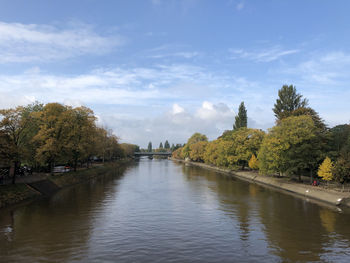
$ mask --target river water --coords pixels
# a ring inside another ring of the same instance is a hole
[[[227,177],[216,172],[173,162],[169,160],[155,160],[142,159],[123,169],[113,170],[97,180],[63,189],[50,198],[42,199],[18,206],[0,210],[0,262],[350,262],[350,213],[335,208],[326,207],[270,189]]]

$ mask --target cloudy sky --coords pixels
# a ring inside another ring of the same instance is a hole
[[[130,0],[126,1],[76,0],[47,1],[1,0],[0,7],[0,108],[7,108],[39,101],[44,103],[58,102],[74,106],[84,105],[91,108],[99,118],[99,123],[110,128],[125,142],[136,143],[145,148],[150,140],[156,146],[167,139],[171,143],[183,143],[192,134],[197,131],[208,135],[210,139],[217,138],[225,129],[231,129],[239,103],[243,100],[247,106],[250,127],[266,129],[274,124],[272,108],[277,96],[277,92],[283,84],[294,84],[299,92],[309,99],[310,104],[330,126],[350,122],[350,1],[304,0],[217,0]]]

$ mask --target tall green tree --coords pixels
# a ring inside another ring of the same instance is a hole
[[[150,142],[149,141],[148,146],[147,148],[148,152],[152,152],[152,142]]]
[[[170,149],[170,145],[167,139],[164,144],[164,148],[166,149]]]
[[[287,117],[291,116],[291,113],[296,110],[300,108],[304,108],[307,107],[308,103],[307,99],[303,99],[302,95],[297,93],[295,86],[291,85],[283,85],[281,89],[277,92],[279,97],[274,105],[273,111],[277,120],[280,120]]]
[[[308,175],[314,173],[317,169],[319,164],[323,159],[322,151],[320,147],[321,142],[318,139],[318,130],[310,116],[304,115],[300,116],[293,116],[283,119],[279,124],[270,129],[268,134],[263,141],[258,156],[260,163],[260,170],[263,174],[276,173],[286,174],[291,176],[296,175],[300,177],[302,174]]]
[[[160,142],[159,149],[163,149],[163,145],[162,142]]]
[[[247,111],[245,107],[244,102],[241,102],[240,106],[239,107],[237,116],[235,118],[235,125],[234,123],[233,129],[236,130],[240,128],[246,128],[247,126]]]

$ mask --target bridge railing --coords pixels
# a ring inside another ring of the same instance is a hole
[[[146,156],[161,155],[171,156],[172,154],[172,152],[134,152],[134,155],[137,156],[142,156],[140,155]]]

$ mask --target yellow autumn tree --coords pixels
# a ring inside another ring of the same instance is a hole
[[[254,170],[258,170],[259,168],[259,162],[255,155],[253,154],[250,159],[248,164],[250,168]]]
[[[323,180],[328,181],[332,180],[333,178],[332,170],[333,168],[333,164],[330,158],[328,157],[326,157],[322,164],[320,166],[318,170],[318,176],[322,178]]]

